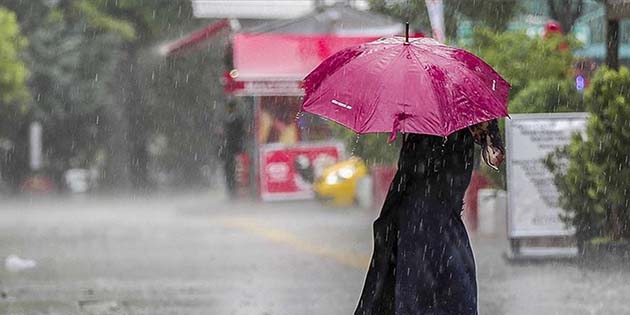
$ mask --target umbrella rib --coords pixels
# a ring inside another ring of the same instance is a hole
[[[416,51],[412,49],[411,51],[413,56],[421,68],[424,69],[423,64],[419,57],[415,52]],[[421,71],[422,75],[425,76],[429,83],[430,81],[432,86],[433,86],[433,80],[423,71]],[[444,117],[441,107],[438,111],[439,116],[440,114],[439,121],[443,121]],[[435,95],[434,89],[432,89],[431,92],[433,98],[436,98]],[[422,47],[420,47],[420,48],[433,54],[434,53],[429,50],[427,50]],[[414,46],[417,47],[419,46]]]
[[[475,73],[475,72],[471,70],[470,73],[471,75],[467,77],[475,81],[475,86],[479,86],[486,91],[488,95],[492,95],[494,96],[494,91],[492,91],[490,87],[485,84],[480,76]],[[465,72],[460,68],[455,68],[455,70],[461,72],[459,73],[465,74]],[[493,97],[493,99],[496,103],[497,97]],[[501,79],[500,75],[498,79]],[[475,55],[469,54],[470,55],[474,56]],[[478,61],[482,61],[484,60],[480,60]]]
[[[362,52],[359,56],[352,59],[340,66],[331,73],[325,77],[329,80],[331,78],[340,71],[351,64],[353,64],[351,69],[345,70],[345,71],[349,72],[344,74],[345,76],[350,75],[356,71],[362,69],[367,63],[371,62],[371,59],[360,60],[366,56],[386,50],[386,48],[382,48],[377,51],[374,51],[366,54]],[[330,86],[325,90],[318,94],[320,95],[313,101],[318,101],[322,97],[331,89],[334,87]],[[353,61],[363,61],[359,64],[354,64]]]
[[[347,66],[351,63],[355,63],[352,61],[359,61],[367,56],[387,50],[385,49],[387,48],[382,48],[375,51],[372,51],[368,53],[363,52],[356,57],[352,59],[348,62],[339,67],[332,73],[331,73],[329,77],[333,76],[336,73],[340,70]],[[371,61],[371,60],[367,58],[365,62],[358,65],[354,67],[357,67],[350,70],[349,71],[353,72],[362,67],[366,63],[367,63]]]
[[[377,106],[372,106],[373,110],[372,111],[367,118],[363,120],[364,122],[361,127],[361,130],[365,130],[367,125],[369,121],[370,122],[375,115],[378,109]],[[405,49],[401,49],[398,53],[393,56],[389,62],[384,68],[386,69],[390,69],[391,70],[391,65],[398,60],[399,57],[403,54],[404,50]],[[385,84],[379,84],[379,89],[378,93],[375,94],[377,95],[381,95],[381,91],[385,88]],[[387,71],[387,77],[386,81],[390,79],[392,75],[394,74],[389,71]],[[375,102],[379,99],[375,99],[373,101]],[[395,45],[394,48],[396,47]]]
[[[509,87],[509,83],[494,69],[489,65],[482,59],[475,55],[462,49],[455,48],[455,49],[464,53],[473,58],[478,62],[485,66],[485,68],[493,73],[497,78],[496,82],[502,81],[506,83]],[[471,69],[466,67],[465,69],[469,69],[472,76],[485,90],[487,92],[491,95],[495,95],[494,91],[491,91],[491,88],[485,84],[480,76]],[[455,70],[462,72],[463,69],[460,67],[455,67]],[[447,63],[447,68],[449,65]]]
[[[476,83],[475,86],[478,86],[486,91],[488,95],[494,95],[494,91],[491,91],[489,87],[483,81],[472,69],[468,68],[455,67],[447,60],[443,60],[447,62],[438,66],[443,70],[446,70],[446,72],[459,72],[462,76],[474,81]],[[477,60],[483,63],[487,67],[491,69],[489,65],[479,58],[468,52],[464,50],[456,48],[451,49],[458,51],[462,51],[468,55],[473,57]],[[461,84],[455,81],[453,81],[451,76],[446,76],[446,77],[454,88],[456,86],[461,86]],[[460,96],[465,97],[468,105],[480,105],[471,100],[467,95],[463,94]],[[444,108],[440,107],[439,114],[440,112],[441,117],[439,118],[444,119],[445,114],[444,112]],[[431,53],[437,56],[442,57],[422,47],[420,48]],[[414,57],[420,62],[417,55],[414,52]],[[459,125],[457,125],[455,130],[461,129]],[[497,72],[497,78],[502,79],[498,74]],[[495,101],[498,99],[494,96],[493,99]],[[448,100],[452,103],[455,100]],[[471,70],[469,71],[464,71],[464,69]]]

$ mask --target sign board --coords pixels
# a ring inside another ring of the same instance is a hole
[[[271,81],[259,80],[257,81],[240,81],[238,87],[234,88],[230,91],[233,95],[242,96],[250,96],[254,95],[259,96],[303,96],[304,91],[300,80],[286,81]]]
[[[542,114],[516,114],[506,121],[508,212],[508,234],[509,238],[568,236],[573,235],[574,231],[570,229],[561,221],[560,216],[564,210],[559,207],[559,193],[554,183],[553,176],[544,164],[544,160],[547,156],[558,148],[568,144],[573,134],[585,132],[587,121],[587,113],[546,113]]]
[[[344,149],[341,143],[326,142],[322,143],[310,143],[287,146],[280,144],[265,144],[260,147],[260,167],[259,174],[261,198],[265,201],[311,199],[315,197],[312,187],[313,180],[322,174],[323,169],[343,159]]]
[[[266,1],[254,0],[193,0],[192,4],[194,16],[198,18],[239,18],[262,19],[282,19],[298,17],[309,13],[315,11],[315,1],[311,0],[295,0],[291,1],[281,0],[270,0]]]
[[[253,19],[286,19],[300,17],[313,12],[317,9],[317,6],[329,6],[338,3],[344,3],[346,0],[245,0],[192,0],[193,12],[195,17],[200,18],[230,18]],[[369,6],[367,0],[355,0],[351,3],[357,8],[363,10],[367,10]]]

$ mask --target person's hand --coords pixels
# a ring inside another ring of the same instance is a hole
[[[504,152],[499,148],[494,147],[491,143],[487,143],[489,144],[484,145],[482,149],[482,156],[487,165],[494,169],[494,170],[498,170],[500,166],[504,160]]]
[[[495,170],[498,170],[504,159],[504,151],[503,144],[501,139],[497,120],[491,120],[493,121],[484,122],[468,127],[473,137],[474,141],[482,147],[481,155],[487,165]]]

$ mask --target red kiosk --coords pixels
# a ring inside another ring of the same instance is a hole
[[[285,200],[314,198],[311,183],[325,167],[343,158],[345,154],[343,144],[332,139],[329,123],[320,118],[299,113],[303,91],[300,81],[324,59],[344,48],[402,32],[402,24],[387,17],[355,9],[346,4],[320,8],[312,13],[295,19],[271,21],[233,33],[230,39],[233,67],[226,74],[223,79],[227,93],[241,98],[251,105],[251,122],[254,128],[254,138],[248,151],[248,158],[241,159],[247,167],[240,166],[243,173],[251,174],[252,183],[256,183],[258,195],[264,200]],[[171,45],[168,49],[169,54],[178,53],[185,47],[194,45],[230,27],[230,23],[224,19]]]
[[[323,120],[316,117],[301,117],[299,110],[303,91],[300,85],[302,78],[323,60],[335,52],[349,46],[377,39],[375,36],[363,37],[355,36],[275,34],[265,33],[260,34],[241,33],[234,35],[233,44],[234,70],[230,73],[231,79],[239,83],[233,91],[234,95],[253,97],[254,118],[257,157],[258,191],[263,200],[307,199],[314,197],[311,185],[312,181],[328,166],[344,158],[345,151],[342,143],[332,140],[328,124]]]

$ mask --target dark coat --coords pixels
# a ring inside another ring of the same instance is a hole
[[[475,263],[468,236],[461,217],[464,193],[469,183],[473,166],[474,143],[470,132],[466,129],[450,135],[447,139],[439,137],[411,134],[406,135],[400,154],[398,168],[379,217],[374,223],[374,251],[362,294],[355,315],[477,315],[477,289]]]
[[[223,159],[226,160],[233,160],[236,155],[243,151],[243,138],[245,137],[243,119],[236,112],[231,112],[226,115],[223,127],[225,136],[224,139],[224,146],[222,151]]]

